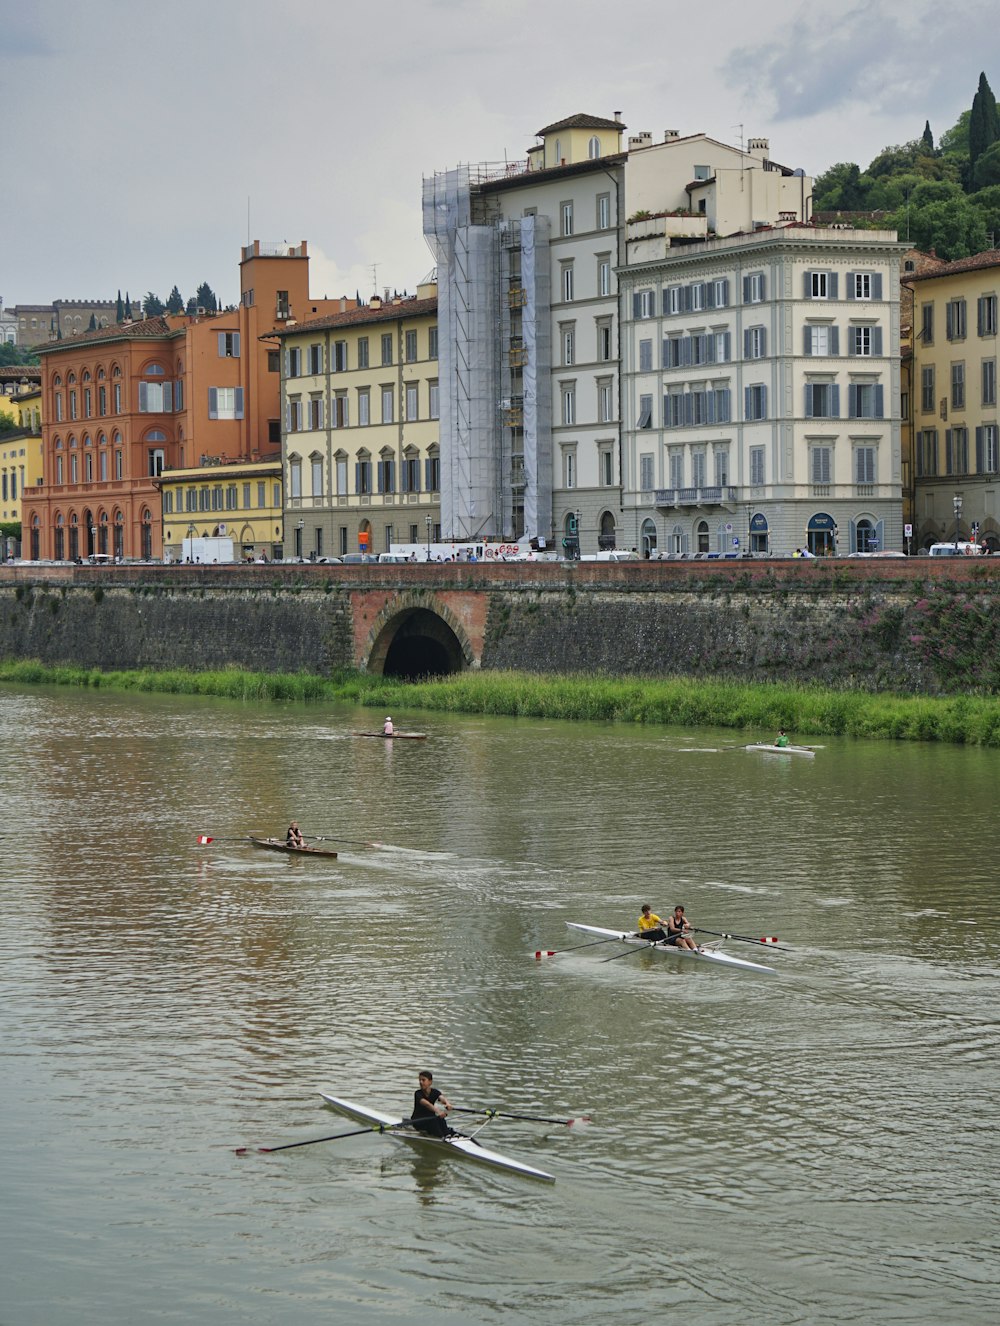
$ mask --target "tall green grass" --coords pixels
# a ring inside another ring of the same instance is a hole
[[[263,674],[233,670],[105,671],[20,661],[0,663],[0,681],[219,696],[240,701],[347,702],[382,709],[410,709],[588,721],[722,727],[769,738],[781,726],[798,738],[835,735],[874,739],[944,742],[1000,748],[1000,699],[967,696],[927,697],[864,693],[772,684],[745,684],[677,678],[641,679],[477,671],[429,681],[409,682],[346,671],[327,678],[306,674]]]

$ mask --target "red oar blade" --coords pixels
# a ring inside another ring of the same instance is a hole
[[[199,835],[197,841],[199,845],[206,845],[212,843],[214,840],[212,836],[204,835]]]

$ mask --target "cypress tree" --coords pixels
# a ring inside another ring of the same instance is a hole
[[[921,146],[925,151],[929,155],[934,153],[934,138],[929,123],[927,119],[921,140]]]
[[[116,315],[116,321],[119,325],[123,321],[124,315],[124,306],[121,294],[120,287],[117,294]]]
[[[997,103],[984,72],[981,72],[977,92],[973,100],[969,125],[970,167],[973,172],[978,157],[1000,137],[1000,123],[998,119]]]

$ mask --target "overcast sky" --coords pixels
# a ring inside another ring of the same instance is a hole
[[[839,9],[791,0],[770,5],[721,0],[696,5],[665,0],[393,0],[364,5],[328,0],[0,0],[0,99],[4,145],[0,218],[0,295],[6,305],[64,298],[114,298],[119,287],[139,300],[150,290],[165,299],[175,282],[186,299],[206,279],[225,304],[238,300],[238,251],[247,238],[310,244],[312,295],[333,297],[387,287],[411,292],[433,264],[421,232],[421,176],[464,162],[522,158],[540,127],[579,111],[609,117],[618,109],[629,131],[707,133],[726,142],[766,135],[774,159],[817,175],[836,161],[855,160],[864,168],[883,146],[919,137],[928,118],[936,138],[970,105],[982,68],[1000,95],[1000,33],[995,0],[957,0],[946,9],[930,0],[862,0]]]

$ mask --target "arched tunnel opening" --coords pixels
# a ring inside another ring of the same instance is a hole
[[[422,677],[448,675],[462,670],[465,664],[461,645],[455,633],[439,615],[426,609],[413,609],[401,613],[386,624],[375,643],[368,664],[368,671],[413,681]]]

